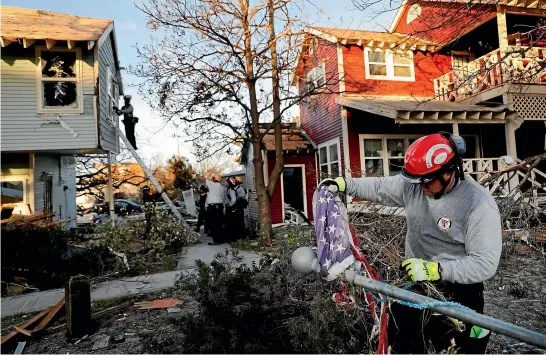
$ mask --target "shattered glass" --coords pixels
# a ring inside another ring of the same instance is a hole
[[[76,78],[75,68],[76,62],[76,52],[64,52],[46,51],[42,51],[41,55],[42,63],[42,77]]]
[[[78,108],[77,91],[77,83],[72,79],[76,79],[76,66],[77,60],[75,52],[41,51],[42,75],[43,80],[42,83],[43,103],[45,107],[55,107],[62,106],[66,108]]]

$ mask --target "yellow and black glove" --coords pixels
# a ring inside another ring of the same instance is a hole
[[[422,259],[418,258],[410,258],[405,260],[401,263],[401,267],[405,269],[407,273],[410,277],[413,282],[422,281],[435,281],[440,280],[441,276],[441,269],[439,263],[430,261],[426,261]]]
[[[346,193],[346,182],[344,178],[342,177],[338,177],[334,179],[329,178],[322,180],[318,187],[327,186],[329,190],[335,193],[340,192],[344,193],[345,191]]]

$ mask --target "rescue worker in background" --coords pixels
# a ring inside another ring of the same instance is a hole
[[[484,310],[484,282],[496,273],[501,253],[501,218],[496,202],[488,191],[471,179],[464,179],[461,156],[465,153],[465,142],[461,137],[442,132],[422,137],[411,144],[406,153],[403,169],[400,175],[388,177],[342,178],[328,179],[320,184],[334,191],[344,192],[351,196],[389,206],[405,207],[407,223],[407,232],[405,242],[405,257],[400,266],[414,284],[411,291],[422,292],[425,287],[419,281],[432,281],[449,301],[457,302],[480,313]],[[457,353],[485,353],[490,331],[468,323],[462,331],[456,329],[453,322],[443,316],[434,314],[429,310],[409,308],[398,303],[392,303],[388,329],[388,339],[394,353],[426,353],[428,341],[432,341],[436,353],[449,349],[451,338],[455,340]]]
[[[238,180],[234,177],[229,177],[226,181],[228,187],[225,220],[226,224],[226,232],[230,242],[234,242],[243,237],[244,231],[244,208],[243,201],[246,201],[246,192]]]
[[[237,209],[237,229],[239,238],[245,237],[245,222],[244,211],[248,206],[248,200],[247,191],[243,184],[243,179],[240,177],[235,177],[236,183],[235,192],[236,190],[237,203],[236,201]]]
[[[195,231],[199,233],[202,225],[204,225],[204,230],[205,234],[209,234],[209,227],[206,210],[207,206],[206,203],[208,192],[208,187],[204,184],[199,185],[199,192],[200,196],[199,203],[199,211],[197,225]]]
[[[127,138],[135,150],[137,150],[135,134],[135,126],[139,119],[133,115],[133,107],[130,102],[132,95],[124,95],[124,106],[119,110],[115,105],[113,108],[115,113],[119,116],[123,114],[124,117],[122,121],[125,127],[125,134]]]
[[[213,176],[210,181],[202,177],[200,182],[208,187],[208,192],[206,200],[207,210],[207,218],[209,225],[209,231],[213,241],[208,243],[210,245],[218,245],[224,243],[223,218],[223,204],[226,192],[224,187],[220,183],[221,179],[217,176]]]

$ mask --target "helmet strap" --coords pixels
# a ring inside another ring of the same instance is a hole
[[[444,179],[443,175],[440,175],[439,179],[442,185],[442,189],[432,197],[434,197],[434,199],[438,199],[444,195],[451,182],[451,177],[448,180]],[[451,183],[451,187],[455,186],[458,184],[459,180],[459,174],[456,168],[452,172],[454,175],[454,179],[452,183]]]

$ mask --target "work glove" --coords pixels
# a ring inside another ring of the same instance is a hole
[[[329,178],[322,180],[322,181],[319,185],[319,187],[325,186],[329,187],[327,188],[334,193],[341,192],[343,193],[346,192],[346,182],[344,178],[342,177],[338,177],[334,179]]]
[[[405,260],[401,263],[401,267],[405,269],[407,273],[410,277],[413,282],[422,281],[435,281],[440,280],[441,275],[440,271],[441,269],[439,263],[430,261],[426,261],[422,259],[418,258],[410,258]]]

